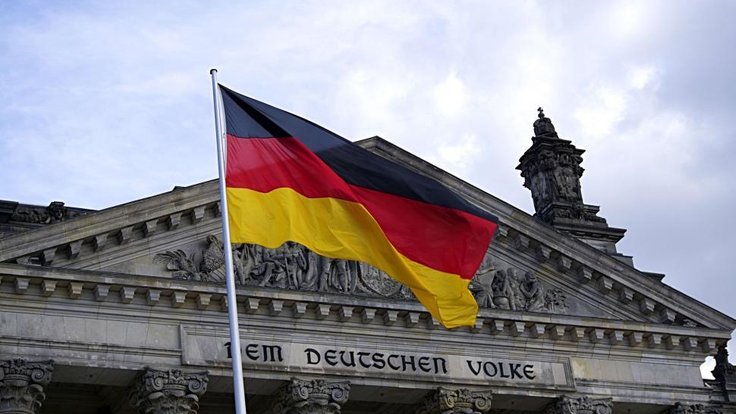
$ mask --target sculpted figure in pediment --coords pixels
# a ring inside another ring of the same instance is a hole
[[[298,243],[288,242],[274,249],[252,244],[233,244],[233,262],[235,275],[239,284],[291,290],[329,292],[343,294],[371,296],[408,300],[415,299],[410,290],[380,270],[361,262],[326,258],[311,251]],[[510,266],[501,271],[488,255],[484,260],[469,287],[480,308],[493,308],[523,311],[564,313],[568,310],[565,294],[557,289],[549,289],[531,272],[522,272]],[[207,282],[223,283],[225,275],[222,243],[217,236],[211,235],[205,239],[206,245],[197,252],[188,253],[180,249],[155,255],[154,262],[163,263],[174,278]]]
[[[519,289],[526,302],[525,309],[529,311],[539,311],[544,309],[544,292],[541,284],[533,272],[526,272],[524,281],[519,284]]]
[[[502,309],[507,309],[516,310],[516,304],[510,280],[505,270],[498,270],[495,274],[491,287],[493,298],[493,303],[495,307]]]

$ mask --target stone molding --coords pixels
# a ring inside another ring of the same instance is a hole
[[[614,260],[613,272],[602,272],[563,252],[564,248],[559,248],[532,237],[501,222],[494,243],[530,256],[532,261],[553,266],[556,270],[577,280],[581,285],[588,284],[596,286],[602,294],[615,293],[622,307],[641,315],[650,320],[665,323],[682,324],[691,319],[679,313],[675,306],[656,299],[659,290],[655,288],[648,291],[640,289],[621,282],[612,275],[627,273],[627,269]],[[67,239],[64,243],[44,248],[18,257],[8,258],[20,264],[50,266],[55,262],[64,263],[69,261],[82,259],[91,252],[97,252],[113,246],[122,246],[176,229],[180,230],[185,227],[198,225],[205,221],[219,221],[220,212],[219,201],[210,201],[204,204],[189,203],[186,209],[168,212],[156,218],[146,217],[145,221],[134,223],[126,222],[124,227],[106,229],[101,234],[89,229],[79,233],[85,237],[78,239]],[[595,265],[602,265],[599,257]]]
[[[12,289],[17,295],[60,297],[81,301],[109,302],[134,307],[165,307],[203,311],[227,312],[226,287],[201,282],[172,280],[153,277],[106,273],[102,280],[96,272],[61,269],[53,269],[41,276],[31,268],[0,263],[0,289]],[[475,327],[456,329],[469,329],[471,333],[576,343],[607,344],[617,347],[646,347],[671,351],[698,352],[712,353],[730,337],[730,332],[722,332],[710,329],[661,324],[582,318],[574,316],[556,315],[553,323],[545,314],[523,313],[499,309],[481,309]],[[274,317],[329,319],[342,323],[381,324],[385,326],[403,326],[408,328],[432,330],[443,328],[421,305],[409,302],[401,303],[362,298],[359,305],[350,296],[321,294],[311,296],[308,292],[288,291],[251,287],[247,295],[238,292],[239,307],[246,313]]]
[[[321,379],[307,380],[292,378],[289,382],[277,391],[274,404],[271,409],[270,414],[340,414],[343,404],[348,401],[350,388],[349,382],[327,382]]]
[[[611,398],[595,399],[585,396],[573,397],[563,396],[547,407],[545,414],[612,414],[613,404]]]
[[[30,361],[19,359],[0,360],[0,413],[15,414],[33,414],[37,412],[45,399],[44,387],[51,381],[54,364],[53,360],[39,361]]]
[[[199,407],[199,399],[206,391],[208,380],[207,372],[184,372],[178,369],[160,370],[147,367],[144,372],[138,375],[131,386],[129,400],[132,406],[142,414],[196,414]]]
[[[430,393],[418,409],[415,414],[481,414],[489,412],[491,408],[492,398],[492,394],[491,390],[472,390],[465,388],[456,388],[441,387]]]

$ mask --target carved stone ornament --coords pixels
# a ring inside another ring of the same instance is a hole
[[[137,377],[131,388],[130,395],[130,403],[142,414],[195,414],[199,407],[199,398],[205,393],[208,381],[207,372],[201,372],[185,373],[178,369],[162,370],[148,368]]]
[[[437,390],[432,392],[424,401],[421,406],[416,412],[416,414],[479,414],[489,412],[491,408],[492,394],[490,390],[486,390],[476,391],[463,388],[454,389],[454,388],[439,387]]]
[[[55,362],[51,360],[43,361],[27,361],[23,359],[12,359],[10,360],[0,360],[0,413],[25,414],[35,414],[45,399],[44,387],[50,382]]]
[[[722,414],[721,410],[701,404],[686,404],[678,402],[668,411],[668,414]]]
[[[246,244],[233,245],[233,265],[237,282],[242,285],[260,286],[292,290],[313,291],[376,296],[398,299],[412,299],[413,295],[410,290],[393,279],[383,272],[361,262],[328,258],[318,255],[298,243],[288,242],[275,249],[268,249],[258,245]],[[223,244],[216,236],[212,235],[206,238],[206,247],[197,252],[187,253],[182,250],[168,251],[155,255],[154,262],[161,263],[178,279],[223,283],[225,275],[223,255]]]
[[[279,390],[276,396],[275,402],[271,410],[271,414],[340,414],[342,405],[348,400],[349,396],[350,386],[349,382],[343,382],[329,383],[323,380],[318,379],[312,380],[301,380],[293,377],[291,381]]]
[[[415,300],[411,291],[380,270],[361,262],[327,258],[316,254],[300,244],[288,242],[275,249],[268,249],[258,245],[244,244],[233,245],[233,267],[238,284],[292,290],[326,292],[359,296],[369,296],[405,300]],[[487,255],[469,287],[480,307],[552,313],[565,313],[569,309],[566,296],[562,291],[548,287],[531,272],[524,272],[510,267],[505,270],[498,270]],[[206,237],[205,247],[196,252],[187,253],[182,250],[168,251],[154,255],[154,262],[163,263],[176,279],[223,283],[225,275],[223,253],[223,244],[214,234]]]
[[[83,212],[70,209],[66,207],[64,202],[58,201],[52,201],[48,207],[24,206],[20,206],[12,213],[11,220],[21,222],[39,224],[50,224],[63,221],[84,214]]]
[[[555,130],[554,126],[549,118],[545,117],[543,110],[540,106],[537,110],[538,112],[538,118],[533,124],[535,136],[540,136],[552,138],[559,138]]]
[[[715,359],[716,364],[714,370],[711,371],[716,381],[723,383],[729,382],[736,383],[736,367],[729,362],[728,359],[729,354],[725,345],[721,345],[718,349]]]
[[[714,368],[711,372],[714,376],[714,380],[712,386],[723,394],[725,401],[730,403],[736,400],[736,367],[728,361],[729,354],[725,344],[719,346],[715,359],[716,364]]]
[[[563,396],[546,408],[545,414],[611,414],[613,406],[611,398],[595,399],[586,396],[576,397]]]
[[[565,293],[558,289],[546,287],[533,272],[528,271],[523,273],[517,269],[509,267],[505,270],[496,268],[492,264],[481,268],[469,286],[481,308],[485,308],[552,313],[566,313],[569,309]]]
[[[559,139],[551,120],[544,116],[542,108],[538,108],[539,113],[538,118],[533,124],[535,134],[532,146],[523,154],[517,167],[524,179],[524,186],[531,191],[536,215],[546,222],[552,224],[558,219],[604,224],[606,220],[597,216],[597,209],[592,206],[586,206],[583,202],[580,180],[585,170],[581,167],[583,150],[578,149],[567,140]]]

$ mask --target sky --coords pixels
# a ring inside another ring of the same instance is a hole
[[[582,191],[585,203],[599,205],[610,226],[628,229],[618,251],[633,256],[637,269],[667,274],[663,282],[736,318],[736,275],[728,258],[736,251],[736,223],[732,213],[736,200],[736,124],[728,120],[736,113],[736,27],[732,24],[736,3],[732,1],[393,1],[280,1],[276,2],[174,1],[29,1],[0,1],[0,198],[45,206],[56,199],[76,207],[101,209],[216,178],[217,168],[210,68],[218,68],[220,82],[242,93],[303,116],[347,138],[356,140],[378,135],[530,214],[534,212],[531,197],[515,167],[530,143],[537,109],[541,105],[561,136],[584,150]]]

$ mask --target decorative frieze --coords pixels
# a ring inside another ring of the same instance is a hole
[[[611,398],[595,399],[585,396],[575,397],[563,396],[547,407],[545,414],[611,414],[613,406]]]
[[[55,362],[51,360],[43,361],[28,361],[24,359],[12,359],[10,360],[0,360],[0,413],[15,414],[33,414],[37,412],[45,399],[44,387],[50,382]]]
[[[207,372],[199,372],[187,373],[177,369],[161,370],[148,368],[135,379],[130,391],[130,404],[142,414],[196,414],[199,407],[199,399],[206,391],[208,380]]]
[[[275,397],[275,402],[271,409],[271,414],[339,414],[344,403],[348,401],[350,388],[349,382],[337,382],[329,383],[321,379],[307,380],[301,380],[293,377],[289,382],[278,391]]]
[[[489,412],[491,408],[492,398],[491,390],[470,390],[466,388],[453,388],[439,387],[426,398],[416,412],[416,414],[479,414]]]
[[[233,245],[233,262],[236,279],[240,285],[261,286],[289,290],[326,292],[356,296],[374,296],[394,299],[415,300],[411,291],[381,271],[361,262],[332,259],[320,256],[297,243],[288,242],[275,249],[267,249],[261,246],[245,244]],[[480,307],[485,308],[552,313],[564,313],[568,311],[567,296],[561,290],[548,287],[532,272],[523,272],[515,268],[498,269],[490,260],[485,260],[470,287]],[[154,262],[164,264],[175,279],[224,283],[225,275],[222,243],[217,236],[211,235],[206,238],[206,247],[191,254],[181,250],[168,251],[155,255]],[[410,315],[408,325],[417,325],[417,315]],[[346,320],[345,315],[340,315],[341,319]]]

